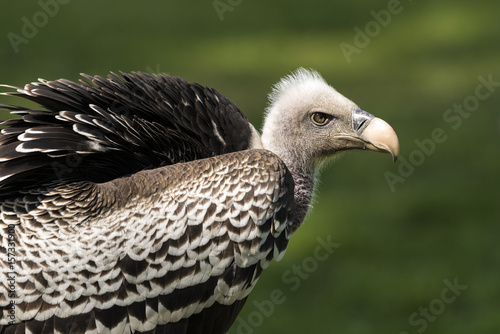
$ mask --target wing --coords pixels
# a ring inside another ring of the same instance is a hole
[[[81,181],[104,182],[142,170],[248,149],[259,135],[240,110],[226,98],[215,90],[168,75],[155,75],[137,72],[132,74],[111,74],[106,78],[84,75],[85,79],[78,83],[62,79],[55,81],[43,81],[26,85],[24,89],[18,88],[17,92],[6,94],[22,97],[44,106],[44,111],[4,105],[0,107],[22,117],[17,119],[6,120],[1,124],[9,127],[3,129],[0,138],[0,198],[5,197],[18,190],[66,181]]]
[[[5,279],[0,282],[0,304],[4,309],[0,322],[6,333],[16,332],[51,333],[127,333],[132,332],[163,333],[225,333],[235,318],[262,271],[272,259],[279,259],[284,253],[289,238],[294,209],[293,181],[284,163],[268,150],[248,150],[144,171],[103,183],[81,181],[56,187],[47,192],[37,191],[2,202],[1,225],[6,232],[0,235],[2,248],[8,249],[9,233],[14,235],[14,257],[11,264],[2,257],[2,275],[13,275],[13,289]],[[15,302],[13,325],[8,326],[10,301]],[[14,288],[15,297],[8,295]]]

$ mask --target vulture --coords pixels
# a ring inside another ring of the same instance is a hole
[[[326,160],[344,150],[361,149],[390,153],[395,161],[400,150],[396,133],[388,123],[364,111],[329,85],[316,71],[300,68],[280,80],[270,92],[261,135],[238,107],[214,89],[165,74],[131,73],[111,73],[106,77],[85,75],[77,82],[61,79],[53,81],[41,80],[21,87],[3,86],[12,91],[4,93],[34,102],[35,107],[0,105],[18,118],[3,120],[0,138],[0,271],[0,333],[202,333],[206,334],[227,333],[262,272],[271,262],[282,258],[290,238],[307,216],[318,172]]]

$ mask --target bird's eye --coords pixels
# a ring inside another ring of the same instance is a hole
[[[331,119],[327,114],[319,112],[316,112],[311,115],[311,120],[314,124],[319,126],[323,126],[329,123],[330,119]]]

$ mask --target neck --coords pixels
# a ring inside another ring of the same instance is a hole
[[[279,155],[285,163],[292,175],[295,184],[294,191],[295,204],[296,206],[294,220],[292,226],[292,233],[298,229],[306,217],[310,207],[314,191],[315,177],[315,171],[308,168],[303,168]]]
[[[276,130],[275,132],[271,124],[269,126],[269,120],[266,120],[261,139],[262,141],[263,148],[268,149],[282,159],[293,177],[295,187],[294,188],[295,210],[291,233],[295,232],[305,219],[310,207],[314,191],[315,171],[313,168],[297,156],[293,150],[293,145],[288,146],[278,145],[275,144],[282,141],[282,138],[275,138]]]

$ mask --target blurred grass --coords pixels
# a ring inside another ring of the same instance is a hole
[[[211,1],[164,2],[157,0],[145,2],[91,1],[62,4],[57,14],[15,53],[7,37],[10,32],[21,34],[23,16],[31,19],[41,8],[37,1],[5,2],[0,3],[0,82],[18,86],[41,77],[47,79],[65,78],[77,80],[80,72],[104,75],[110,71],[157,70],[180,76],[216,88],[239,106],[259,128],[270,86],[281,77],[299,66],[316,68],[335,87],[366,110],[388,121],[399,134],[402,157],[407,159],[417,147],[414,141],[429,138],[434,128],[443,128],[447,137],[403,183],[397,183],[392,193],[383,173],[397,173],[401,163],[392,166],[389,156],[366,152],[348,152],[324,170],[314,210],[292,240],[285,259],[267,268],[242,313],[240,318],[247,322],[258,310],[253,303],[268,300],[272,289],[282,289],[286,300],[250,332],[257,333],[416,333],[422,327],[409,324],[409,316],[440,297],[446,278],[469,287],[428,324],[424,333],[499,333],[500,290],[498,286],[500,255],[498,244],[500,213],[499,205],[500,129],[500,91],[496,91],[454,131],[443,119],[444,112],[474,93],[480,76],[492,74],[495,81],[500,81],[500,4],[490,1],[401,1],[402,12],[391,17],[390,24],[347,62],[339,46],[341,42],[353,44],[356,26],[362,29],[374,18],[369,12],[387,9],[387,1],[334,2],[308,1],[241,2],[220,21]],[[318,236],[329,237],[342,245],[293,291],[281,275],[314,254]],[[1,97],[1,103],[17,103],[10,97]],[[230,333],[238,333],[237,326]]]

